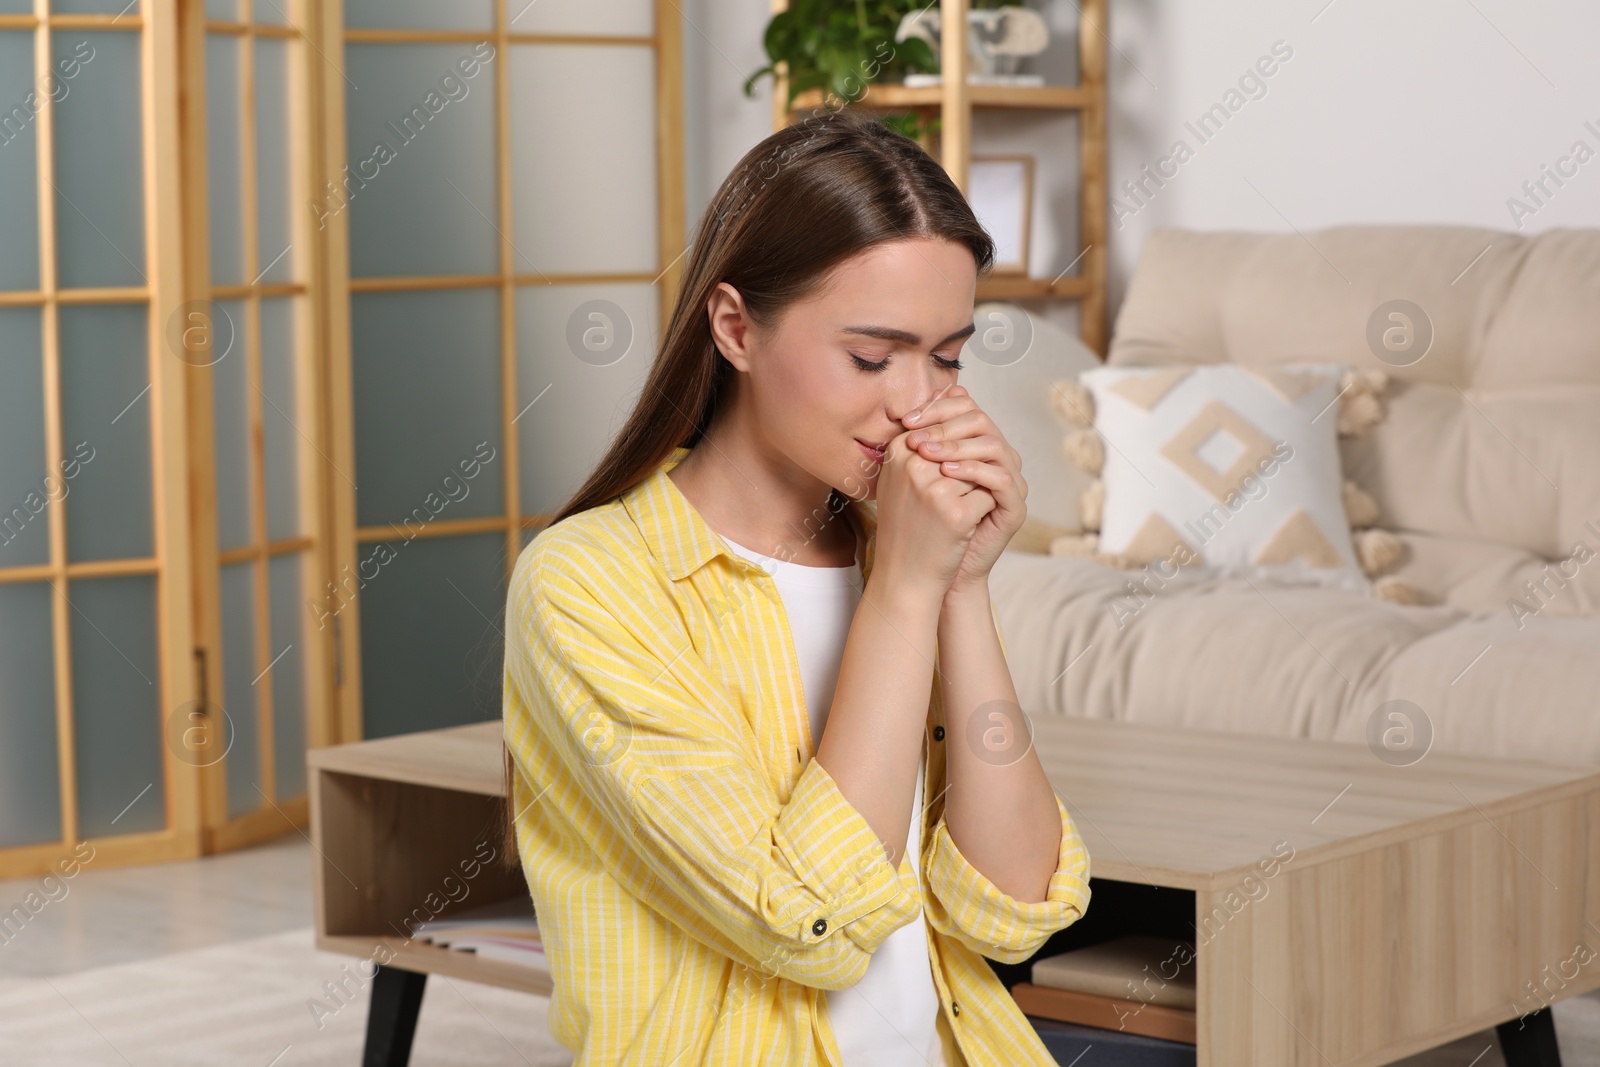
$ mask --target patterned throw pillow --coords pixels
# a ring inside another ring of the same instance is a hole
[[[1337,437],[1363,432],[1382,417],[1381,393],[1388,381],[1381,371],[1358,372],[1339,364],[1297,364],[1268,368],[1217,364],[1149,367],[1099,367],[1055,386],[1051,404],[1068,422],[1080,427],[1064,441],[1066,453],[1085,470],[1101,474],[1080,502],[1084,527],[1097,533],[1059,539],[1050,548],[1055,555],[1085,555],[1126,569],[1157,564],[1200,567],[1221,575],[1293,580],[1340,587],[1403,602],[1415,602],[1411,588],[1390,580],[1375,588],[1365,581],[1398,563],[1402,547],[1391,532],[1368,529],[1378,518],[1373,497],[1343,479]]]

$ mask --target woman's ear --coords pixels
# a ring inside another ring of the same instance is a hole
[[[749,343],[752,326],[741,294],[728,282],[719,282],[708,300],[707,311],[711,333],[718,350],[736,369],[747,372],[750,367]]]

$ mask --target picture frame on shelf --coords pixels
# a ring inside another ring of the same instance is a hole
[[[972,155],[969,165],[967,198],[979,220],[995,241],[996,255],[991,275],[1026,276],[1028,268],[1035,159],[1030,155]]]

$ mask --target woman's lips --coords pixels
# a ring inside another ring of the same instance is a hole
[[[859,446],[868,456],[876,462],[881,463],[884,458],[884,452],[882,448],[876,447],[860,440],[856,439]]]

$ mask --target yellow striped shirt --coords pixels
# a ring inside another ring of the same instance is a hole
[[[927,805],[921,823],[921,885],[908,853],[893,868],[881,841],[817,760],[793,644],[776,582],[761,566],[730,551],[665,473],[689,452],[681,447],[633,490],[543,530],[520,554],[510,583],[506,617],[504,736],[517,768],[512,801],[523,867],[540,922],[555,987],[549,1017],[553,1036],[578,1053],[576,1066],[839,1065],[823,991],[851,986],[863,976],[874,948],[909,920],[928,922],[932,974],[942,1004],[938,1025],[950,1067],[1051,1067],[1055,1062],[983,957],[1016,964],[1035,953],[1049,935],[1079,919],[1089,903],[1089,856],[1061,798],[1059,859],[1043,902],[1019,902],[998,889],[960,854],[943,821],[947,742],[938,685],[932,686],[925,738]],[[849,500],[845,512],[858,531],[858,560],[869,577],[875,548],[876,504]]]

